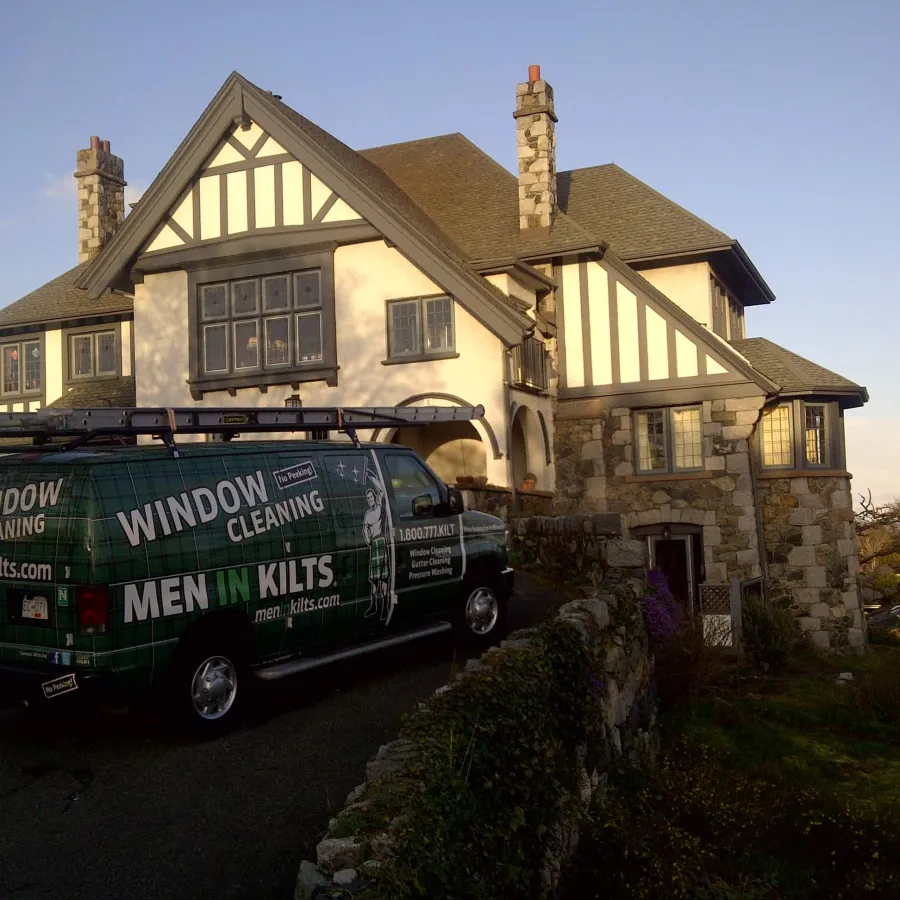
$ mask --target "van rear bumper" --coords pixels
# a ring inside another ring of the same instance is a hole
[[[31,703],[46,702],[59,703],[77,701],[97,700],[109,697],[115,693],[113,677],[104,673],[86,672],[63,666],[20,666],[4,664],[0,666],[0,698],[5,703],[14,703],[24,701]],[[45,685],[55,685],[50,687],[45,692]],[[67,682],[69,678],[73,679],[71,685]]]

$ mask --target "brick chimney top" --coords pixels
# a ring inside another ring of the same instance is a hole
[[[111,153],[109,141],[91,135],[88,149],[78,150],[75,176],[78,187],[78,226],[79,264],[93,259],[124,220],[125,214],[124,189],[125,185],[123,160]]]

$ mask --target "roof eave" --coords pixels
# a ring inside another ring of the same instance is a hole
[[[779,391],[779,397],[786,398],[819,397],[826,397],[836,399],[841,403],[842,408],[846,409],[861,408],[870,400],[867,389],[862,386],[831,386],[823,385],[799,389],[783,389]]]
[[[705,256],[718,253],[732,253],[735,261],[758,290],[761,299],[756,303],[747,305],[767,305],[776,299],[775,295],[745,251],[737,240],[731,240],[722,243],[704,244],[656,252],[641,251],[621,254],[621,258],[631,266],[689,258],[695,256]]]

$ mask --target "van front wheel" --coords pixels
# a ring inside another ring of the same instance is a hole
[[[463,583],[463,597],[455,622],[458,634],[462,642],[468,646],[476,647],[487,646],[499,640],[505,627],[507,606],[500,579],[488,570],[482,569],[466,576]]]

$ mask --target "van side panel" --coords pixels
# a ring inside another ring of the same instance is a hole
[[[270,449],[244,453],[219,453],[185,450],[179,458],[165,456],[117,461],[93,469],[101,511],[96,524],[98,565],[108,572],[118,670],[140,669],[160,675],[187,627],[195,620],[224,610],[244,614],[256,629],[258,654],[262,659],[284,653],[286,632],[293,627],[290,599],[302,600],[304,610],[330,595],[334,580],[331,565],[332,527],[316,452],[278,453]]]

